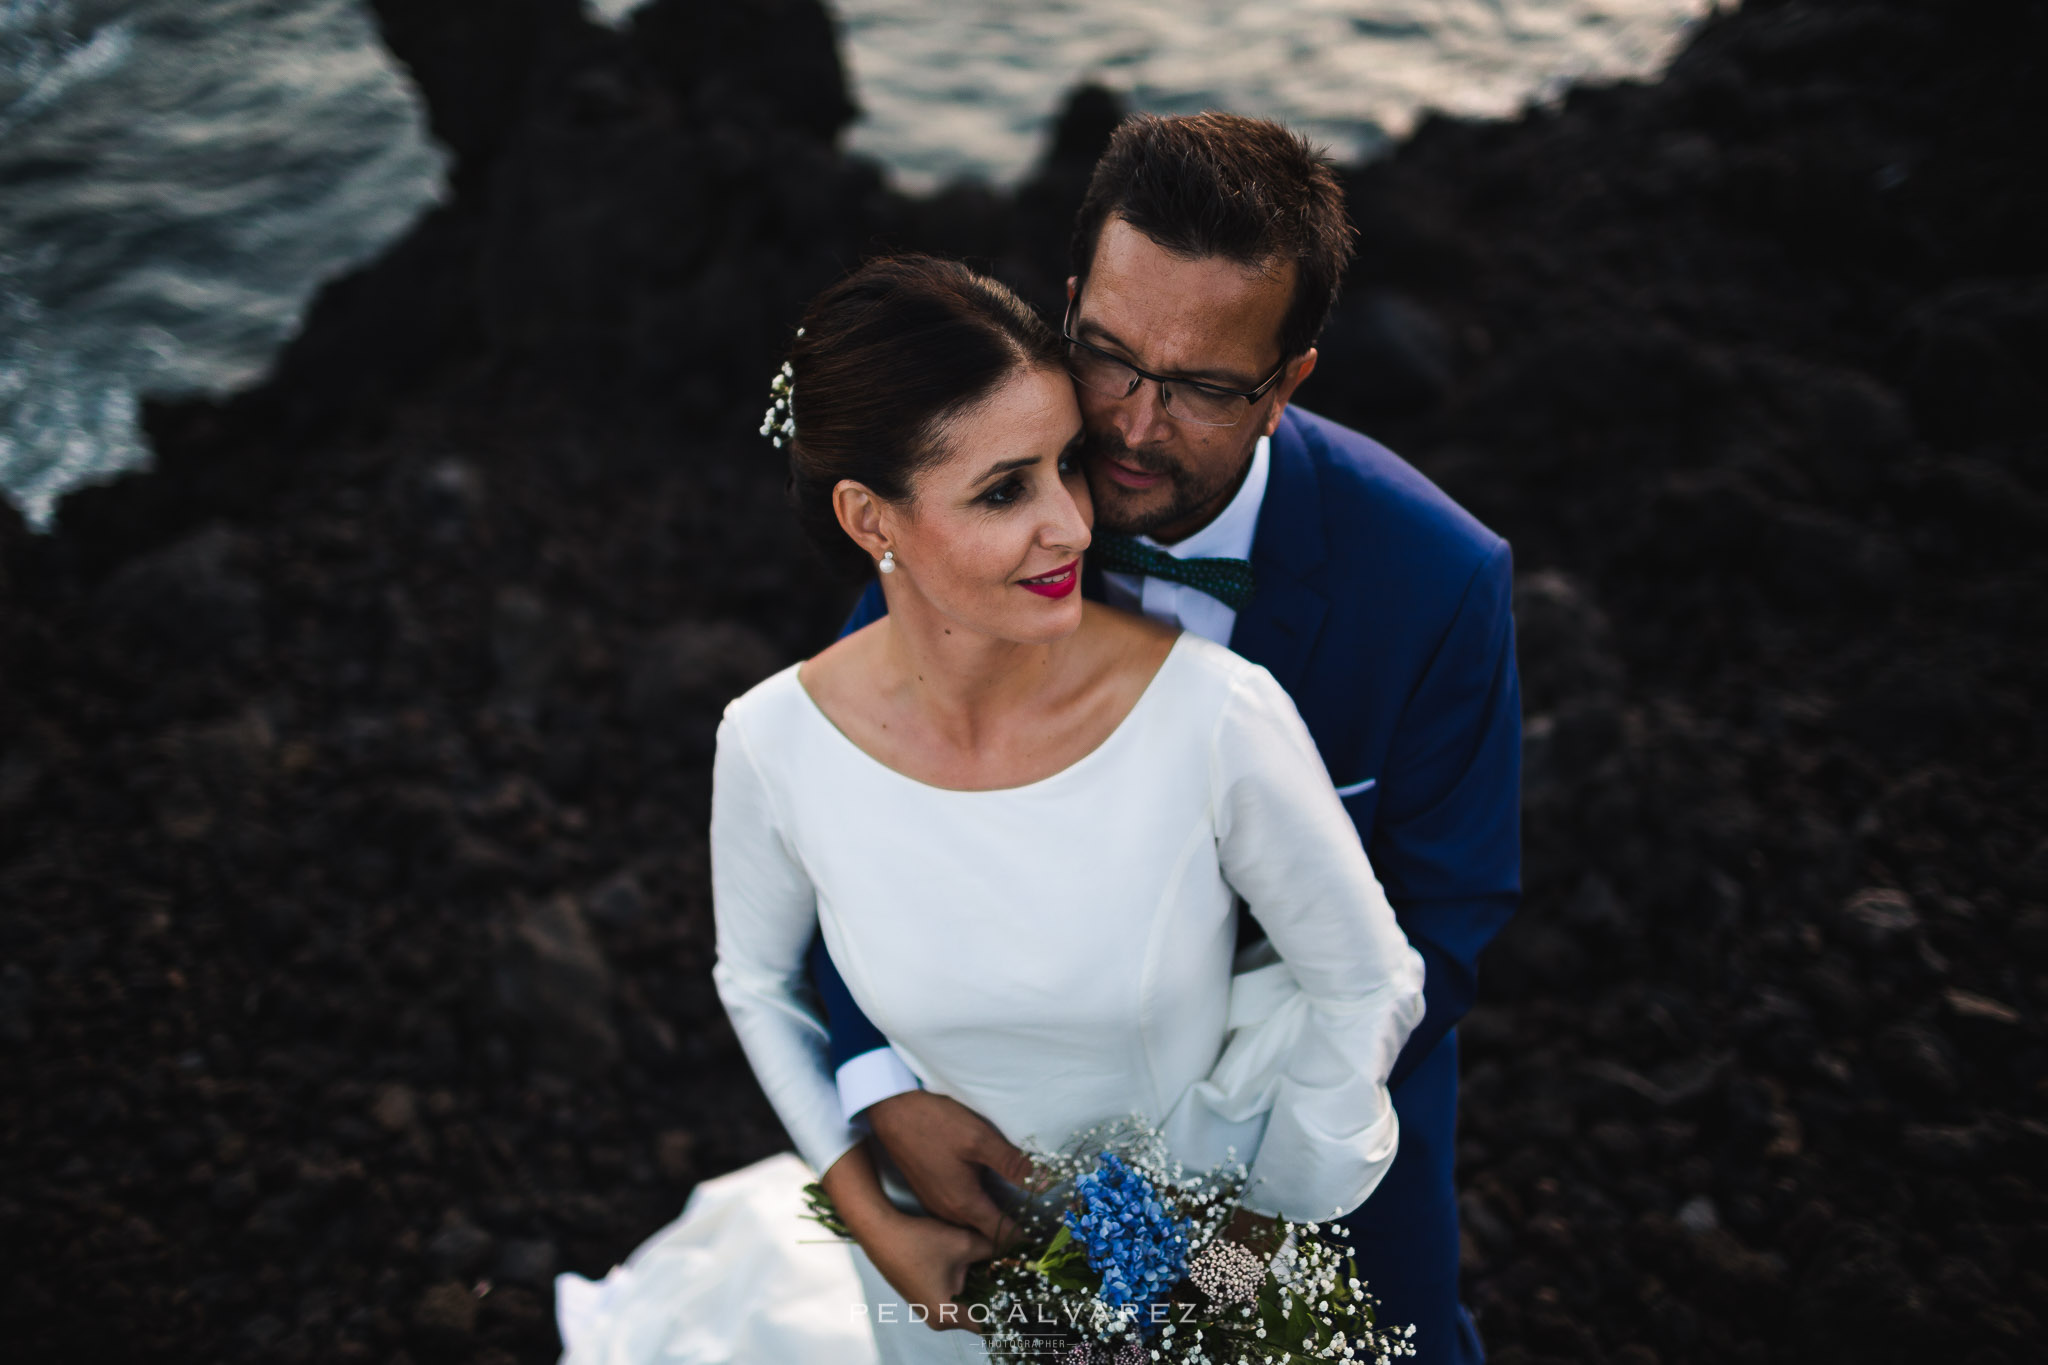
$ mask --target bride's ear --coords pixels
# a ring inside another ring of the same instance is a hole
[[[838,522],[847,535],[874,560],[879,561],[892,547],[890,510],[885,502],[864,485],[854,480],[841,480],[833,489],[833,508]]]

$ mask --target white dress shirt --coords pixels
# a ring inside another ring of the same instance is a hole
[[[1227,648],[1234,627],[1236,610],[1193,587],[1147,576],[1106,572],[1103,577],[1108,604],[1196,634]],[[1232,558],[1249,560],[1270,471],[1270,437],[1261,436],[1256,443],[1249,470],[1238,492],[1212,522],[1175,544],[1163,545],[1146,535],[1135,538],[1176,558]],[[885,1045],[850,1059],[835,1072],[843,1113],[849,1121],[879,1101],[920,1087],[917,1077],[893,1049]]]

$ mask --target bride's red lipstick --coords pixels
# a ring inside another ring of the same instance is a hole
[[[1021,582],[1020,586],[1039,595],[1050,598],[1063,598],[1071,593],[1078,584],[1079,559],[1052,573]]]

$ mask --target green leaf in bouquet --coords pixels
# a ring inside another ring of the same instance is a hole
[[[1049,1258],[1071,1246],[1073,1242],[1071,1230],[1065,1223],[1061,1223],[1057,1231],[1041,1256],[1041,1261]]]
[[[1044,1251],[1026,1265],[1049,1282],[1069,1290],[1092,1293],[1100,1288],[1100,1277],[1087,1264],[1086,1249],[1074,1240],[1069,1229],[1062,1225]]]
[[[837,1213],[836,1205],[820,1183],[813,1181],[804,1186],[803,1194],[807,1208],[802,1216],[816,1222],[839,1238],[852,1241],[852,1234]]]

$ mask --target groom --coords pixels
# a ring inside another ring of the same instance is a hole
[[[1458,1298],[1458,1222],[1453,1173],[1458,1021],[1474,1000],[1476,958],[1519,900],[1519,714],[1508,546],[1385,447],[1287,403],[1318,362],[1314,342],[1330,311],[1352,244],[1337,180],[1303,141],[1274,123],[1207,114],[1126,120],[1099,161],[1076,223],[1064,334],[1087,435],[1087,474],[1097,521],[1083,586],[1090,595],[1209,637],[1268,669],[1295,700],[1402,926],[1426,962],[1425,1014],[1391,1075],[1400,1153],[1380,1187],[1347,1221],[1360,1266],[1391,1324],[1415,1323],[1420,1361],[1474,1363],[1484,1354]],[[1013,1172],[1017,1153],[986,1122],[949,1099],[928,1094],[854,1004],[820,944],[812,959],[847,1115],[863,1115],[931,1212],[993,1233],[996,1211],[979,1184],[980,1167]],[[847,628],[865,626],[885,609],[872,585]]]

